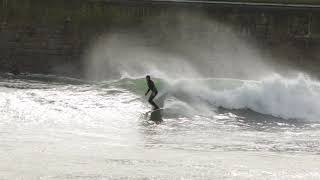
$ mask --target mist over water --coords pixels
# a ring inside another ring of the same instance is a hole
[[[272,72],[268,64],[268,60],[263,58],[259,49],[255,47],[254,41],[249,42],[249,39],[240,38],[239,33],[232,29],[231,26],[219,23],[202,15],[189,13],[183,13],[177,16],[173,16],[171,21],[148,29],[148,23],[143,24],[135,29],[126,31],[121,33],[117,32],[112,32],[100,37],[97,41],[93,43],[91,50],[87,55],[88,70],[86,75],[90,79],[119,78],[123,76],[134,77],[140,77],[146,74],[150,74],[156,77],[170,79],[180,78],[219,77],[226,77],[250,79],[256,79]]]

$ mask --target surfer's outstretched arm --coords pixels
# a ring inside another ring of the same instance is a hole
[[[145,97],[150,91],[150,87],[145,94]]]

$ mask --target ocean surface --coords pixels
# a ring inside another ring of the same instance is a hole
[[[24,179],[55,180],[149,179],[274,179],[320,179],[320,83],[303,75],[288,79],[275,74],[259,81],[232,79],[214,78],[182,79],[154,79],[159,92],[156,102],[163,107],[163,110],[152,112],[145,96],[146,86],[144,78],[122,78],[117,80],[89,81],[51,75],[27,74],[15,76],[8,74],[0,76],[0,180]]]

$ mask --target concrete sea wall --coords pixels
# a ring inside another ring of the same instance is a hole
[[[243,38],[254,39],[264,49],[268,49],[269,56],[294,64],[298,69],[305,70],[319,77],[318,66],[320,62],[318,51],[320,44],[320,10],[316,8],[299,8],[233,5],[201,4],[158,3],[144,2],[112,2],[93,0],[0,0],[0,71],[6,72],[18,69],[19,72],[42,73],[52,73],[75,76],[82,76],[84,67],[83,58],[91,43],[105,33],[117,31],[122,32],[137,31],[137,27],[156,30],[150,32],[147,36],[154,34],[158,37],[174,28],[173,18],[182,12],[199,12],[216,21],[228,24]],[[192,27],[184,27],[192,32],[196,30]],[[212,32],[204,32],[198,31],[199,35]]]

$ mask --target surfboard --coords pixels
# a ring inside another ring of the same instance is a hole
[[[151,110],[147,112],[146,113],[146,114],[150,114],[151,113],[165,110],[165,108],[160,108],[158,109]]]
[[[152,113],[153,112],[162,111],[166,109],[164,108],[161,108],[157,109],[150,111]]]

